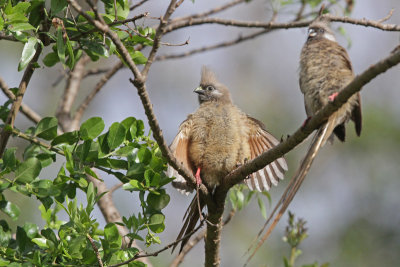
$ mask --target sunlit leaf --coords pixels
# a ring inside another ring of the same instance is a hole
[[[104,129],[105,125],[103,119],[100,117],[94,117],[89,119],[83,123],[82,124],[79,131],[82,139],[85,140],[92,140],[98,136]]]
[[[18,167],[15,173],[15,181],[19,182],[20,183],[28,183],[38,176],[40,172],[42,167],[41,166],[40,160],[34,157],[28,159],[18,166]]]
[[[33,37],[29,37],[28,41],[24,46],[22,53],[22,54],[18,67],[18,71],[20,71],[26,67],[32,59],[34,56],[36,52],[36,48],[35,48],[38,41],[37,38]]]

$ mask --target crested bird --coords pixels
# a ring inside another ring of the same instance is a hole
[[[353,80],[354,76],[353,68],[348,55],[345,49],[337,43],[335,36],[329,26],[329,21],[322,17],[318,17],[309,25],[307,40],[301,51],[300,60],[300,64],[299,83],[301,91],[304,95],[305,110],[308,117],[305,123],[320,110],[331,101],[333,101],[340,91]],[[258,243],[256,248],[248,260],[248,262],[261,245],[268,237],[289,205],[298,190],[310,168],[313,161],[321,147],[328,141],[332,141],[335,135],[341,142],[345,141],[345,125],[350,119],[354,122],[356,135],[360,136],[362,126],[361,105],[360,94],[358,93],[350,97],[347,102],[329,117],[326,122],[319,127],[311,142],[310,146],[299,167],[270,216],[257,236],[258,239],[280,206],[280,209],[274,220]]]
[[[246,114],[233,104],[230,93],[227,87],[218,81],[215,75],[210,69],[202,67],[200,86],[193,91],[198,95],[199,107],[194,113],[188,115],[187,119],[180,125],[178,133],[170,146],[170,150],[181,164],[195,175],[197,185],[204,183],[210,191],[222,183],[225,176],[240,165],[277,145],[279,141],[268,132],[262,122],[255,119]],[[270,189],[271,185],[277,185],[279,181],[284,178],[284,173],[287,169],[285,158],[279,158],[268,165],[247,177],[244,181],[251,190],[265,191]],[[177,239],[192,231],[200,217],[200,213],[205,204],[205,200],[199,199],[199,209],[196,205],[195,197],[187,210],[185,223]],[[194,189],[188,185],[183,177],[179,175],[177,171],[168,165],[168,175],[177,177],[171,184],[183,193],[190,193]],[[181,250],[188,240],[187,238],[182,241]]]

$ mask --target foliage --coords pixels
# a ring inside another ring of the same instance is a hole
[[[308,237],[307,230],[305,227],[306,221],[300,218],[295,222],[295,215],[289,211],[288,214],[288,225],[285,231],[285,235],[282,240],[287,243],[291,247],[290,255],[289,259],[284,256],[284,267],[295,267],[295,261],[303,252],[298,248],[301,243],[304,239]],[[317,263],[302,265],[302,267],[328,267],[330,263],[325,263],[321,265]]]
[[[96,219],[92,218],[92,212],[95,204],[102,195],[98,195],[92,183],[88,183],[87,174],[98,179],[93,167],[113,175],[124,184],[123,189],[130,191],[135,191],[139,193],[142,212],[123,218],[123,223],[118,223],[125,226],[131,231],[127,236],[129,242],[136,240],[145,240],[148,246],[161,241],[157,235],[165,230],[163,210],[169,204],[169,196],[162,187],[171,181],[164,173],[166,164],[155,142],[145,135],[143,122],[132,117],[127,118],[120,123],[116,122],[112,124],[107,132],[103,133],[104,123],[100,117],[90,118],[81,125],[79,131],[69,132],[57,135],[57,119],[53,117],[42,118],[35,128],[30,128],[25,134],[14,129],[14,133],[33,141],[23,152],[23,161],[16,158],[16,148],[8,148],[0,162],[1,177],[0,182],[0,210],[16,221],[20,212],[20,208],[5,198],[4,192],[8,190],[30,197],[34,197],[41,202],[39,209],[46,224],[43,230],[39,231],[38,226],[28,222],[17,228],[15,238],[6,222],[2,220],[0,224],[1,239],[0,254],[4,264],[12,262],[29,262],[35,265],[39,265],[55,263],[65,265],[95,264],[97,259],[88,237],[93,238],[104,263],[111,264],[127,260],[139,251],[135,248],[125,248],[121,250],[122,238],[118,232],[116,223],[108,223],[104,229],[99,229]],[[39,177],[42,170],[56,161],[56,153],[65,155],[65,162],[55,177]],[[87,201],[86,206],[77,202],[76,193],[78,189],[86,193]],[[61,210],[65,210],[69,217],[69,222],[58,221],[57,213]],[[51,145],[46,146],[44,142],[39,143],[37,138],[49,141]],[[132,262],[131,266],[137,266],[137,262]]]

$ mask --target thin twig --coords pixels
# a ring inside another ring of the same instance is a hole
[[[123,183],[119,183],[110,188],[110,190],[108,192],[111,194],[115,192],[117,190],[123,186]]]
[[[167,25],[167,22],[169,18],[175,10],[177,7],[177,1],[175,0],[171,0],[169,5],[164,15],[160,20],[160,22],[155,35],[152,48],[149,54],[148,59],[143,69],[142,74],[144,78],[145,79],[154,60],[157,52],[160,46],[160,42],[161,38],[165,33],[165,29]]]
[[[0,35],[0,40],[5,40],[17,42],[21,42],[13,36],[11,35],[7,35],[3,32],[1,30]]]
[[[302,0],[301,3],[301,5],[297,13],[296,18],[295,20],[298,21],[303,18],[303,14],[307,4],[308,3],[304,0]]]
[[[10,125],[13,129],[16,116],[21,106],[23,97],[26,91],[26,89],[29,83],[35,69],[34,65],[37,61],[42,51],[42,46],[38,45],[34,56],[28,65],[21,80],[17,94],[15,100],[12,105],[9,113],[5,122],[5,124]],[[4,127],[0,136],[0,158],[2,157],[8,141],[10,136],[10,131],[4,131]]]
[[[216,24],[228,26],[251,28],[280,29],[283,29],[305,27],[309,25],[313,20],[291,22],[287,23],[262,22],[256,21],[246,21],[232,20],[217,18],[210,18],[206,18],[188,19],[189,20],[175,22],[170,24],[165,30],[167,32],[173,31],[179,29],[195,25],[212,24]],[[329,14],[325,14],[321,16],[330,20],[330,21],[347,23],[369,27],[372,27],[386,31],[400,31],[400,25],[392,24],[383,24],[378,21],[362,19],[356,19],[347,17],[335,16]]]
[[[359,25],[367,27],[372,27],[383,30],[384,31],[400,31],[400,25],[392,24],[386,24],[380,23],[380,20],[374,21],[375,20],[368,20],[364,18],[362,19],[356,19],[348,17],[335,16],[330,14],[325,14],[321,17],[324,17],[330,20],[330,21],[348,23],[356,25]],[[391,10],[387,16],[382,19],[380,19],[384,21],[390,18],[391,14],[393,11]]]
[[[73,127],[77,127],[83,115],[90,103],[94,98],[97,94],[109,80],[114,74],[124,66],[122,62],[118,61],[104,76],[102,76],[100,80],[96,85],[95,87],[89,94],[77,109],[73,118],[72,123],[74,124]]]
[[[84,79],[85,78],[89,76],[97,75],[105,73],[109,71],[110,71],[111,68],[95,68],[85,71],[84,75]]]
[[[147,12],[144,12],[144,13],[137,15],[131,18],[120,21],[115,21],[107,25],[112,26],[113,26],[121,24],[121,25],[124,24],[131,22],[135,22],[135,21],[145,17],[149,17],[147,16],[151,13]]]
[[[21,113],[22,113],[30,120],[35,123],[37,123],[43,118],[38,114],[32,109],[27,105],[22,102],[20,107]],[[11,100],[15,101],[15,97],[13,93],[10,91],[8,86],[2,78],[0,76],[0,87],[5,95]]]
[[[239,35],[236,39],[219,43],[217,44],[212,45],[194,49],[186,52],[174,54],[167,54],[158,56],[155,60],[157,61],[161,61],[170,59],[174,59],[186,57],[196,54],[220,48],[228,47],[234,45],[238,44],[242,42],[250,40],[262,35],[271,31],[270,29],[263,29],[263,30],[244,36]]]
[[[108,266],[110,267],[115,267],[122,266],[131,262],[137,259],[145,257],[153,257],[158,256],[158,254],[172,247],[180,242],[184,239],[189,237],[199,230],[203,225],[204,224],[204,220],[202,221],[200,221],[200,223],[197,227],[187,234],[185,235],[181,238],[167,245],[161,249],[156,251],[156,252],[151,253],[137,254],[130,259],[123,262],[116,264]]]
[[[206,17],[223,11],[241,3],[245,2],[247,0],[235,0],[233,1],[220,6],[214,8],[208,11],[201,13],[191,15],[182,17],[179,17],[172,20],[171,22],[175,22],[184,20],[197,18]]]
[[[169,59],[173,59],[185,57],[193,55],[199,53],[216,49],[235,45],[240,43],[246,41],[256,38],[262,35],[270,32],[274,30],[272,29],[265,29],[258,31],[245,36],[239,35],[239,37],[233,40],[223,42],[213,45],[195,49],[185,52],[177,54],[171,54],[163,55],[156,57],[156,61],[160,61]],[[278,13],[274,12],[270,21],[271,22],[275,21],[277,14]]]
[[[95,251],[96,257],[100,267],[103,267],[104,266],[99,252],[97,247],[94,242],[94,241],[90,235],[88,234],[87,233],[87,237],[89,241],[90,242],[93,249]]]
[[[130,7],[130,11],[131,11],[137,8],[142,5],[149,0],[143,0],[141,1],[140,1],[136,4]]]

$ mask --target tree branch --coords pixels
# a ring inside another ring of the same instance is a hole
[[[74,129],[71,123],[71,112],[72,106],[75,100],[80,87],[81,82],[84,76],[86,63],[87,64],[90,59],[88,55],[83,55],[76,64],[73,70],[70,71],[66,86],[65,87],[63,96],[58,108],[56,115],[59,121],[61,127],[64,132],[68,132]]]
[[[0,40],[6,40],[10,41],[19,42],[19,40],[17,40],[14,36],[10,35],[6,35],[5,33],[0,31]]]
[[[142,72],[144,79],[146,79],[148,72],[157,52],[160,45],[161,37],[164,35],[165,31],[165,27],[167,26],[167,22],[170,17],[175,10],[178,4],[177,4],[176,0],[171,0],[169,5],[163,17],[161,17],[159,27],[158,25],[154,39],[152,48],[149,54],[148,59]]]
[[[201,240],[205,238],[208,229],[204,229],[192,239],[188,241],[186,245],[183,248],[180,254],[178,254],[170,265],[169,267],[177,267],[183,260],[186,255],[190,252],[192,248],[198,244]],[[224,220],[223,225],[224,226],[230,222],[233,217],[236,213],[236,209],[231,209],[231,210],[226,219]]]
[[[279,29],[283,29],[305,27],[309,25],[313,20],[302,21],[298,21],[286,23],[265,22],[253,21],[247,21],[231,20],[216,18],[199,18],[195,19],[189,19],[182,21],[175,22],[171,22],[167,28],[166,27],[166,32],[168,32],[187,27],[195,25],[212,24],[216,24],[228,26],[251,28]],[[341,22],[364,26],[368,27],[372,27],[386,31],[400,31],[400,25],[392,24],[383,24],[378,21],[362,19],[357,19],[346,17],[335,16],[328,14],[322,15],[322,17],[330,20],[334,22]]]
[[[34,65],[37,61],[42,51],[42,46],[38,45],[34,56],[28,65],[21,80],[18,91],[7,118],[5,124],[10,125],[12,129],[14,126],[15,119],[21,105],[23,97],[26,91],[26,89],[29,83],[35,69]],[[2,157],[8,141],[10,136],[10,131],[5,131],[3,127],[0,137],[0,158]]]
[[[228,191],[221,187],[217,187],[214,194],[214,206],[207,205],[208,211],[208,215],[207,219],[210,223],[207,226],[207,230],[205,242],[205,266],[216,266],[214,267],[220,266],[220,250],[222,226],[222,219],[225,206],[225,199]]]
[[[99,267],[103,267],[104,266],[100,255],[97,247],[94,242],[93,238],[88,234],[87,233],[87,237],[89,241],[90,242],[92,247],[95,252],[98,263],[99,263]]]

